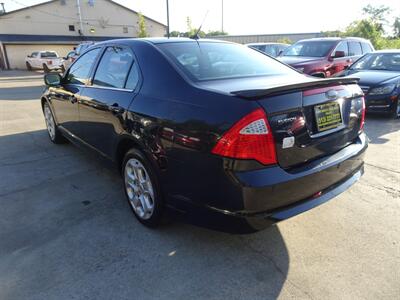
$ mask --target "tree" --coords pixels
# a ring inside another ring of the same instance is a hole
[[[289,38],[285,37],[279,39],[278,38],[277,43],[289,44],[292,44],[293,43]]]
[[[345,36],[356,37],[361,37],[370,40],[374,47],[379,49],[379,42],[382,36],[382,34],[381,30],[378,25],[371,20],[369,19],[362,19],[364,20],[356,21],[352,22],[346,29],[345,33]]]
[[[394,37],[396,38],[400,38],[400,17],[396,17],[394,22],[393,25]]]
[[[173,31],[171,32],[170,33],[170,37],[180,37],[181,36],[181,32],[177,31]]]
[[[205,35],[208,36],[219,36],[228,35],[228,33],[226,32],[221,31],[217,30],[215,31],[210,31]]]
[[[142,13],[139,12],[138,15],[139,20],[138,21],[139,29],[138,36],[139,38],[148,37],[148,35],[146,29],[145,19]]]
[[[373,7],[373,6],[369,4],[362,9],[362,10],[365,15],[367,15],[370,20],[375,24],[377,29],[383,34],[384,32],[384,26],[387,22],[387,14],[389,13],[390,9],[389,7],[381,5],[382,6],[377,7]]]
[[[196,32],[196,29],[192,27],[192,22],[190,17],[188,16],[186,21],[187,25],[187,36],[189,37],[193,36]]]

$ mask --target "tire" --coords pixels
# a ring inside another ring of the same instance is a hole
[[[50,70],[46,64],[43,64],[43,69],[45,73],[49,73],[50,71]]]
[[[164,206],[158,178],[151,164],[139,150],[132,148],[125,155],[122,165],[122,173],[124,184],[124,192],[129,205],[138,221],[144,225],[151,228],[157,227],[161,223],[164,210]]]
[[[391,113],[391,116],[395,119],[400,118],[400,96],[396,101]]]
[[[65,137],[61,134],[57,126],[52,112],[50,106],[47,101],[46,101],[43,106],[43,112],[44,114],[47,131],[50,139],[54,144],[61,144],[66,142],[66,141]]]
[[[26,62],[26,67],[28,71],[32,71],[32,67],[29,62]]]

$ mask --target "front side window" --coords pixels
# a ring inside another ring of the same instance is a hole
[[[180,69],[195,81],[204,80],[210,80],[259,76],[282,75],[298,74],[297,72],[267,56],[259,52],[253,50],[245,46],[227,43],[209,42],[180,42],[176,43],[166,43],[157,45],[174,63]]]
[[[303,42],[298,42],[287,48],[284,52],[283,56],[291,56],[312,57],[325,57],[333,48],[337,42],[333,41],[305,41]]]
[[[100,51],[100,48],[96,48],[94,49],[89,51],[80,57],[79,58],[70,68],[67,77],[67,83],[74,84],[86,84],[88,80],[90,75],[90,71]]]
[[[343,56],[348,56],[348,47],[347,42],[340,42],[333,53],[332,54],[334,55],[336,51],[342,51],[346,54]]]
[[[362,51],[361,46],[359,42],[349,42],[349,55],[352,56],[357,56],[362,55]]]
[[[31,57],[37,57],[38,56],[38,52],[33,52],[31,55]]]
[[[108,47],[102,57],[95,74],[93,82],[93,85],[98,86],[108,87],[115,88],[124,88],[128,73],[132,65],[133,61],[133,54],[128,48],[113,46],[112,47]]]

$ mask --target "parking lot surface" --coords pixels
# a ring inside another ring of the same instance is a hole
[[[42,89],[42,74],[12,71],[0,73],[0,299],[245,299],[400,299],[400,121],[381,117],[367,117],[366,131],[371,141],[366,157],[365,176],[347,191],[324,205],[258,233],[247,235],[230,235],[176,222],[152,231],[140,225],[133,216],[123,195],[122,183],[118,174],[99,160],[69,144],[53,145],[48,138],[39,102]]]

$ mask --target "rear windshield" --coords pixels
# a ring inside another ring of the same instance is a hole
[[[50,52],[48,51],[46,52],[42,52],[41,55],[42,58],[56,58],[57,56],[58,55],[54,52]]]
[[[195,81],[259,76],[297,74],[297,72],[277,61],[263,54],[241,45],[225,43],[201,42],[184,42],[180,43],[167,43],[157,45],[174,63],[190,77]]]
[[[368,54],[363,57],[356,62],[351,68],[355,70],[376,70],[393,71],[400,72],[400,53],[377,53],[373,54]]]
[[[312,57],[325,57],[329,52],[338,42],[333,41],[305,41],[303,42],[298,42],[289,47],[284,51],[283,56],[291,56]]]

